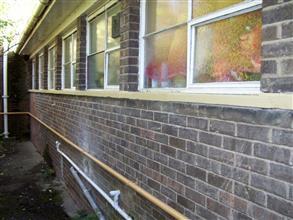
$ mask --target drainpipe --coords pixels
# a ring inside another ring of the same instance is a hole
[[[3,61],[3,96],[2,94],[3,102],[3,109],[4,115],[3,113],[4,129],[4,133],[3,131],[4,138],[6,138],[7,139],[9,134],[8,129],[8,114],[7,116],[8,108],[8,103],[7,86],[7,82],[8,58],[8,43],[5,39],[3,45],[4,46]]]
[[[60,150],[60,142],[56,141],[56,146],[57,152],[61,154],[71,165],[92,187],[111,205],[114,209],[116,211],[126,220],[132,220],[132,218],[120,207],[118,202],[119,198],[120,192],[119,190],[113,191],[111,191],[109,196],[106,192],[102,189],[91,179],[78,167],[78,165],[73,162],[64,152]],[[111,197],[109,197],[112,196],[113,198],[112,200]]]
[[[99,219],[100,220],[105,220],[105,218],[101,210],[98,206],[94,201],[88,189],[87,189],[82,181],[78,175],[77,171],[73,168],[75,167],[71,167],[70,170],[73,176],[82,190],[83,192],[83,193],[92,207],[96,214]]]

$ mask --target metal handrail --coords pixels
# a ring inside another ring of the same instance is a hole
[[[83,149],[55,130],[42,121],[31,113],[29,112],[10,112],[6,113],[0,112],[0,115],[6,114],[9,115],[28,115],[45,127],[50,131],[60,138],[66,143],[90,159],[121,182],[152,203],[158,207],[170,216],[174,218],[174,219],[178,219],[182,220],[184,219],[188,219],[188,218],[167,204],[161,201],[154,196],[149,193],[145,190],[132,181],[128,179],[122,175],[106,164],[96,158],[88,152]]]

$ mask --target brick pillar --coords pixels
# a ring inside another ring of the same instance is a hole
[[[39,54],[36,54],[35,57],[35,80],[34,78],[35,82],[35,89],[39,89],[39,70],[38,65],[39,67]]]
[[[76,55],[76,62],[77,86],[76,86],[78,90],[85,90],[86,88],[86,17],[84,16],[80,16],[77,20],[77,36]]]
[[[42,88],[44,89],[48,89],[48,49],[47,45],[44,49],[44,63],[43,72],[44,70],[42,81]]]
[[[61,90],[62,86],[62,38],[59,34],[56,38],[56,43],[55,66],[55,89],[57,90]]]
[[[139,0],[121,0],[122,8],[120,24],[121,31],[121,35],[120,42],[121,40],[120,63],[120,90],[129,91],[137,91],[138,87],[138,66],[139,36],[139,20],[140,4]]]
[[[277,0],[265,0],[263,3],[263,7],[262,12],[263,16],[262,37],[262,69],[261,90],[264,92],[276,93],[275,92],[293,92],[293,19],[293,1]]]

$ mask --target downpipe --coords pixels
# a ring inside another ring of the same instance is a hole
[[[5,139],[7,139],[9,134],[8,129],[8,113],[7,115],[8,109],[8,102],[7,85],[7,80],[8,62],[8,43],[5,39],[3,45],[4,46],[3,61],[3,93],[2,97],[3,101],[3,113],[4,111],[3,117],[3,121],[4,121],[3,125],[4,130],[3,134]]]
[[[132,220],[132,219],[119,205],[119,201],[120,191],[118,190],[110,191],[109,195],[102,189],[92,180],[70,159],[60,148],[60,142],[56,141],[56,146],[57,152],[61,154],[72,166],[75,170],[77,172],[86,180],[91,184],[91,185],[113,208],[116,211],[126,220]]]

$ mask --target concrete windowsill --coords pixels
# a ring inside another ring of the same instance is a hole
[[[61,95],[82,96],[95,97],[106,97],[120,99],[134,99],[138,100],[161,101],[186,102],[220,105],[226,105],[247,107],[270,108],[286,109],[293,110],[293,94],[291,93],[286,94],[282,93],[264,93],[239,95],[231,94],[206,94],[192,93],[173,91],[152,91],[134,92],[111,90],[87,91],[65,90],[29,90],[29,92],[34,93],[50,94]]]

